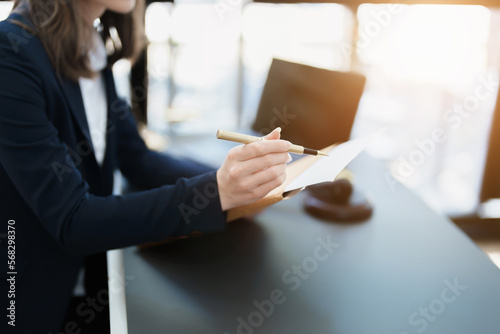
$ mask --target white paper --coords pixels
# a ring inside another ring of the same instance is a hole
[[[309,185],[315,184],[328,181],[333,181],[338,174],[361,152],[365,149],[375,136],[376,136],[381,132],[376,132],[378,133],[358,138],[341,144],[326,152],[329,156],[327,157],[322,157],[297,177],[285,188],[285,192],[305,187]]]

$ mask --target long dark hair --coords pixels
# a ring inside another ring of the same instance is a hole
[[[15,0],[13,12],[19,13],[29,18],[32,23],[35,33],[41,41],[55,69],[58,74],[75,81],[80,77],[92,77],[95,73],[89,68],[88,52],[91,47],[91,31],[82,17],[77,1],[69,0]],[[108,57],[108,63],[112,64],[122,58],[136,59],[145,44],[144,27],[144,0],[137,0],[134,10],[127,14],[118,14],[107,10],[101,18],[102,30],[101,34],[107,45],[112,47]]]

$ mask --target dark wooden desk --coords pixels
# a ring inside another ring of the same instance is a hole
[[[233,222],[226,233],[182,241],[146,251],[129,248],[124,250],[125,272],[128,276],[126,291],[128,327],[131,334],[180,333],[233,334],[237,333],[274,334],[312,333],[317,334],[407,334],[411,333],[462,334],[500,334],[500,272],[484,253],[447,219],[432,211],[410,191],[398,184],[390,186],[386,179],[386,168],[363,153],[349,167],[355,173],[357,187],[367,192],[374,202],[375,210],[371,220],[358,224],[344,225],[319,221],[305,214],[302,207],[303,194],[270,207],[252,221]]]

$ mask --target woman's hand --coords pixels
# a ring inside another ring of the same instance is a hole
[[[251,203],[265,196],[272,190],[281,185],[286,180],[286,165],[291,159],[291,155],[287,152],[291,145],[289,141],[279,140],[280,136],[281,128],[277,128],[268,135],[264,137],[266,140],[238,146],[230,150],[223,164],[217,172],[217,179],[222,210],[225,211],[238,206]]]

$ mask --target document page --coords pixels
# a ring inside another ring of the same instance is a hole
[[[330,156],[324,157],[320,157],[316,162],[290,182],[285,189],[285,192],[306,187],[307,186],[328,181],[333,181],[338,174],[361,152],[365,149],[375,136],[377,136],[382,132],[380,131],[373,134],[351,140],[334,147],[326,152]]]

